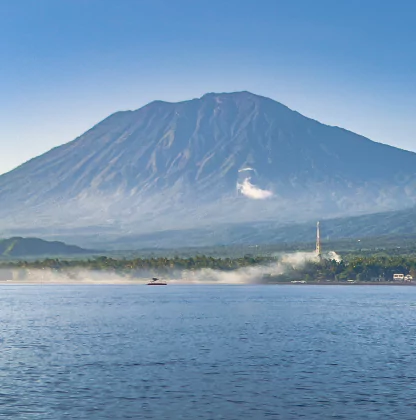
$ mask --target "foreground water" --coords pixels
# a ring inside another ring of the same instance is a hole
[[[244,419],[416,419],[416,287],[351,286],[177,286],[157,287],[135,286],[2,286],[0,290],[0,417],[8,419]]]

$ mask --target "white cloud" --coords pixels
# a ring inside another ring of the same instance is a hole
[[[242,184],[238,183],[237,185],[237,189],[245,196],[252,199],[265,199],[270,197],[274,194],[272,192],[267,190],[263,190],[254,185],[250,183],[250,179],[249,177],[245,179],[244,180]]]

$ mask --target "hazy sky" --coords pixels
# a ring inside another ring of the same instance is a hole
[[[378,141],[415,151],[416,103],[416,0],[123,0],[0,0],[0,173],[8,171],[19,164],[56,146],[73,139],[116,110],[135,109],[155,99],[174,101],[198,97],[207,92],[246,90],[273,98],[306,115],[328,124],[342,126]]]

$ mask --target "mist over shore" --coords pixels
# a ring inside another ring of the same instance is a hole
[[[264,276],[276,276],[284,274],[291,270],[301,269],[307,262],[318,263],[320,259],[315,252],[297,252],[293,253],[276,255],[276,261],[265,264],[260,264],[227,270],[208,268],[186,269],[166,269],[162,278],[170,283],[187,284],[254,284],[264,282]],[[158,275],[148,270],[140,269],[133,272],[127,271],[121,274],[105,269],[89,269],[74,267],[61,270],[56,270],[49,268],[12,268],[0,270],[0,281],[29,283],[58,284],[74,283],[79,284],[116,284],[147,283],[153,275]],[[331,260],[340,261],[340,257],[333,250],[322,257]]]

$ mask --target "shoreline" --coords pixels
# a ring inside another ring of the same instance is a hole
[[[338,282],[318,282],[300,283],[282,282],[268,283],[244,282],[240,283],[226,282],[216,282],[214,281],[208,282],[177,281],[179,280],[171,281],[167,280],[167,286],[184,286],[211,285],[246,286],[292,286],[296,287],[307,286],[388,286],[416,286],[416,282],[408,282],[404,283],[400,282],[358,282],[354,283]],[[0,280],[0,286],[10,286],[17,285],[21,286],[42,285],[63,285],[67,286],[94,285],[121,285],[147,286],[148,280],[146,279],[141,279],[137,280],[92,280],[70,281],[63,281],[21,280]]]

